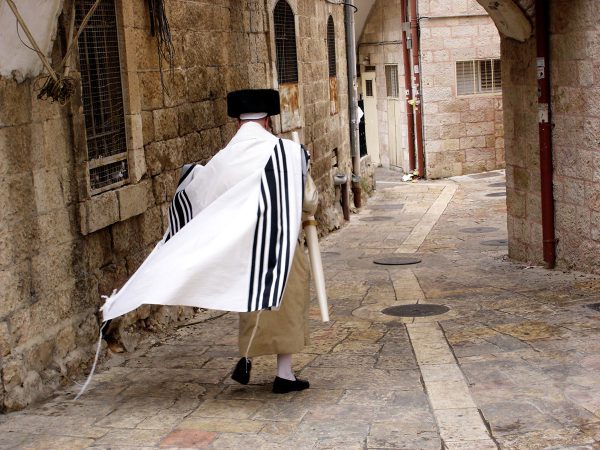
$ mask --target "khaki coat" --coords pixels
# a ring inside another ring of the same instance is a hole
[[[249,313],[239,313],[239,350],[241,355],[251,357],[265,355],[299,353],[309,342],[308,319],[310,295],[309,290],[310,272],[308,258],[303,244],[299,243],[296,247],[290,273],[279,310],[266,310]],[[258,323],[254,337],[250,344],[250,341],[258,317]]]

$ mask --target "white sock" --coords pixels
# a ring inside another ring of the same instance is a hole
[[[285,354],[281,355],[277,354],[277,377],[293,381],[296,379],[292,370],[292,354]]]

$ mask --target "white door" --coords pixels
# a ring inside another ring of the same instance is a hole
[[[397,98],[388,98],[387,104],[388,118],[388,136],[389,142],[388,146],[391,166],[400,167],[404,167],[402,141],[402,121],[401,123],[402,114],[400,100]]]
[[[362,94],[364,102],[365,128],[367,147],[367,152],[371,157],[372,163],[376,166],[380,165],[379,135],[378,126],[377,100],[376,87],[375,72],[365,72],[361,75],[362,83]]]

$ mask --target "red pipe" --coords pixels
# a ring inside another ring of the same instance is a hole
[[[413,73],[414,79],[415,120],[416,136],[418,174],[420,178],[425,176],[423,142],[423,132],[420,87],[420,47],[418,27],[419,27],[417,16],[417,0],[410,0],[410,18],[411,30],[412,52]]]
[[[407,43],[408,34],[404,28],[404,23],[408,23],[407,14],[407,7],[406,0],[400,0],[401,7],[402,33],[402,48],[404,69],[405,91],[405,98],[406,118],[407,122],[409,167],[410,172],[413,172],[415,168],[415,139],[414,120],[413,107],[409,102],[412,98],[411,71],[410,56]]]
[[[548,11],[545,0],[535,0],[535,16],[537,59],[538,99],[539,137],[540,159],[541,193],[543,248],[543,256],[547,268],[554,268],[556,260],[555,246],[556,242],[554,217],[553,180],[552,145],[550,78],[548,46],[549,48],[548,15]]]

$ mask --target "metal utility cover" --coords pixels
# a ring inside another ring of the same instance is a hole
[[[482,241],[481,244],[481,245],[492,246],[506,246],[508,243],[509,242],[505,239],[497,239],[495,240]]]
[[[499,229],[492,227],[471,227],[469,228],[464,228],[459,230],[460,232],[467,233],[484,233],[496,231]]]
[[[589,304],[585,306],[596,311],[600,312],[600,303],[595,303],[593,304]]]
[[[502,174],[495,172],[485,172],[487,173],[482,173],[473,175],[469,175],[469,178],[476,179],[488,178],[500,176]]]
[[[408,265],[417,264],[421,262],[421,260],[417,258],[411,257],[388,257],[377,259],[373,261],[375,264],[382,265]]]
[[[429,304],[412,304],[408,305],[403,305],[386,308],[382,310],[383,314],[401,317],[424,317],[438,315],[448,312],[449,308],[443,305]]]
[[[379,205],[373,205],[367,206],[368,209],[375,210],[399,210],[403,209],[404,205],[405,204],[381,204]]]
[[[372,222],[381,221],[387,221],[392,220],[392,217],[386,216],[369,216],[371,217],[366,217],[359,219],[362,221]]]

